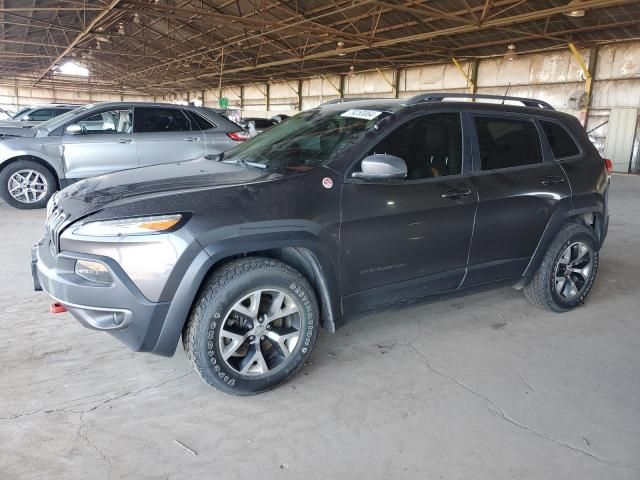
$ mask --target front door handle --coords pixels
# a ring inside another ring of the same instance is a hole
[[[551,176],[546,178],[540,183],[545,186],[546,186],[563,183],[565,182],[565,179],[562,177],[555,176]]]
[[[471,190],[467,188],[468,189],[451,189],[440,196],[444,199],[457,199],[461,197],[470,195],[472,192]]]
[[[190,142],[197,142],[199,141],[199,137],[188,137],[183,140]]]
[[[124,144],[131,143],[132,141],[132,139],[130,138],[121,138],[116,141],[119,143]]]

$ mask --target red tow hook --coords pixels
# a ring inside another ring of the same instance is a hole
[[[63,313],[67,312],[67,310],[65,306],[57,302],[53,302],[50,306],[50,312],[54,314]]]

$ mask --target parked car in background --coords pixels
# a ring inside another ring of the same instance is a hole
[[[250,130],[250,124],[252,123],[255,129],[255,133],[258,134],[278,124],[279,122],[273,119],[260,118],[256,117],[248,117],[242,119],[240,125],[244,127],[245,129]]]
[[[0,121],[0,127],[9,127],[26,128],[31,127],[79,107],[81,105],[69,104],[48,104],[46,105],[41,105],[25,107],[19,111],[9,119]]]
[[[31,256],[35,289],[43,289],[87,327],[108,332],[134,350],[173,356],[181,336],[187,356],[200,376],[211,385],[229,393],[248,395],[271,389],[295,373],[309,357],[321,326],[331,332],[354,312],[433,295],[507,284],[523,290],[532,305],[560,313],[582,305],[598,273],[599,252],[607,233],[610,162],[599,155],[577,119],[535,99],[497,97],[467,94],[423,94],[408,99],[378,99],[331,103],[301,113],[227,153],[220,161],[203,160],[140,169],[135,175],[122,172],[83,181],[57,194],[51,201],[45,235]],[[487,102],[523,103],[518,106]]]
[[[241,127],[222,116],[199,107],[154,103],[128,103],[117,102],[93,104],[80,107],[28,129],[0,128],[0,195],[10,205],[23,209],[44,207],[52,194],[58,189],[78,180],[115,171],[156,164],[181,161],[223,152],[249,137]]]

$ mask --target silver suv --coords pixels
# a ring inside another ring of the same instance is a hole
[[[249,136],[238,125],[206,108],[168,104],[111,102],[82,106],[31,128],[0,128],[0,195],[9,204],[20,209],[43,208],[56,190],[78,180],[111,172],[155,164],[176,162],[224,152]]]

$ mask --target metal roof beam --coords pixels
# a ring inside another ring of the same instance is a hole
[[[63,52],[63,53],[58,56],[36,79],[33,84],[34,87],[41,81],[58,62],[62,59],[82,40],[88,35],[97,23],[98,23],[116,7],[121,0],[112,0],[105,8],[101,10],[87,26],[77,35]]]

